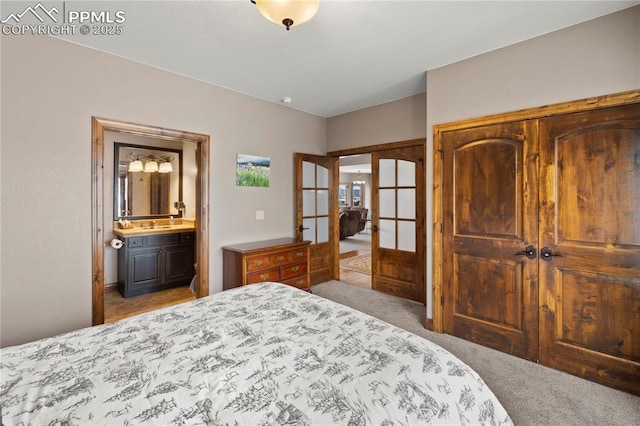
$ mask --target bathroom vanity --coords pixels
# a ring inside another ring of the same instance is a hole
[[[195,275],[194,258],[194,252],[195,234],[193,226],[185,225],[175,225],[149,228],[117,229],[113,231],[124,243],[118,254],[118,290],[122,296],[126,298],[189,284]]]

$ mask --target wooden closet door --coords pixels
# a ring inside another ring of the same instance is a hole
[[[443,211],[443,329],[447,333],[524,358],[536,360],[538,352],[537,222],[538,216],[537,126],[536,121],[523,121],[447,132],[443,134],[443,183],[442,187]]]
[[[640,104],[618,107],[564,115],[541,120],[540,133],[541,187],[540,236],[541,259],[540,264],[540,361],[549,366],[640,395]]]

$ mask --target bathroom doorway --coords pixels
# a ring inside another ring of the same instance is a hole
[[[106,141],[109,134],[115,134],[124,137],[132,135],[162,140],[166,143],[182,146],[186,142],[195,144],[195,165],[197,169],[195,179],[195,210],[193,214],[195,219],[195,263],[198,267],[194,284],[196,298],[207,296],[209,292],[209,203],[209,136],[201,134],[109,119],[92,117],[92,267],[93,274],[92,287],[92,325],[105,323],[105,249],[109,242],[111,236],[105,233],[105,189],[104,169],[114,164],[105,164]]]

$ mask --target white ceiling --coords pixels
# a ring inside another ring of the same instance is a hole
[[[369,174],[371,173],[372,166],[371,165],[371,154],[359,154],[353,155],[340,157],[339,165],[340,173]]]
[[[425,72],[470,57],[636,5],[639,1],[373,1],[339,1],[321,0],[319,11],[314,19],[289,31],[266,20],[249,0],[225,1],[85,2],[87,10],[124,10],[127,16],[120,36],[68,36],[71,41],[276,103],[284,97],[292,97],[291,107],[323,117],[329,117],[424,92],[426,83]],[[67,1],[67,9],[79,3]]]

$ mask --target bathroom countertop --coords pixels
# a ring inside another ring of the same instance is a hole
[[[166,225],[158,226],[154,228],[150,227],[137,227],[126,229],[114,229],[113,232],[118,236],[125,238],[129,237],[153,235],[158,234],[164,234],[184,232],[195,231],[194,225],[190,223],[184,223],[186,224]]]

